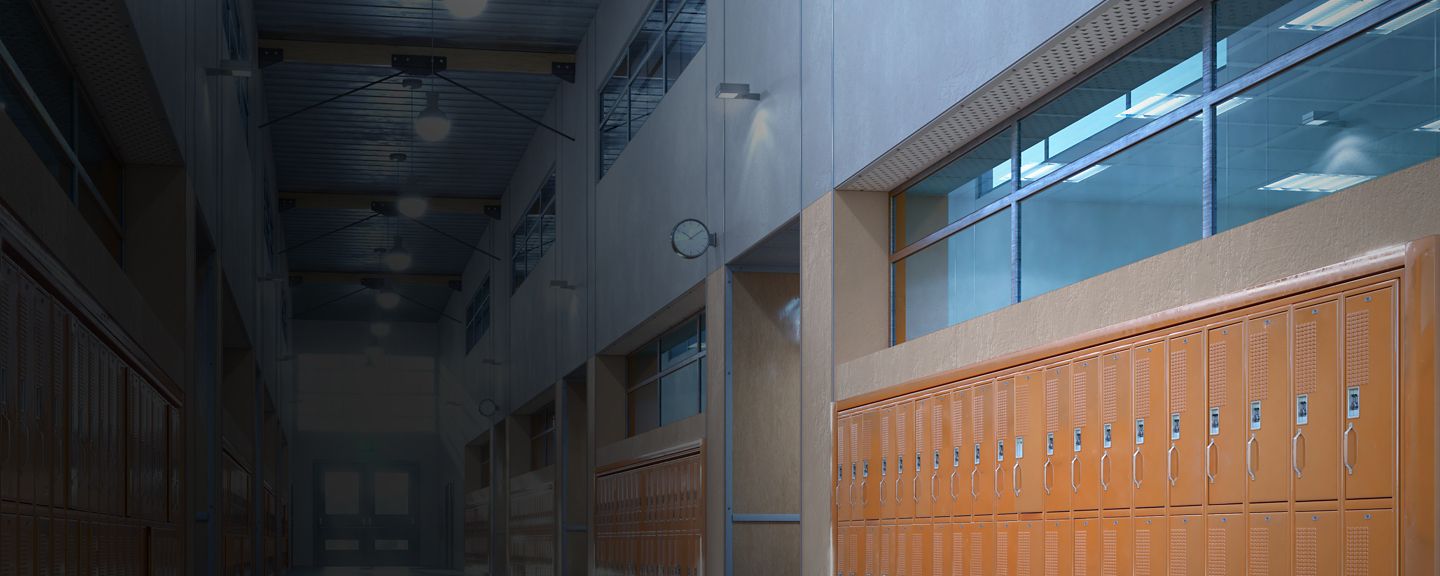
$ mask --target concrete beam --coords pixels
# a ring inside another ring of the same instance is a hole
[[[363,209],[369,210],[373,201],[394,202],[399,199],[397,195],[332,192],[282,192],[278,195],[283,203],[293,202],[293,208]],[[429,212],[476,214],[485,214],[488,209],[500,206],[502,202],[497,198],[459,198],[441,197],[427,199]]]
[[[298,280],[302,284],[349,284],[361,287],[364,279],[384,279],[394,284],[411,285],[450,286],[452,282],[461,282],[461,276],[455,275],[423,274],[412,274],[385,272],[364,272],[360,273],[346,272],[306,271],[293,271],[288,274],[292,281]]]
[[[552,63],[575,63],[575,54],[448,48],[420,46],[323,42],[271,39],[262,39],[259,43],[262,50],[283,49],[283,62],[334,65],[374,66],[390,68],[392,54],[404,54],[442,56],[447,59],[447,69],[453,71],[471,71],[547,75],[552,75]]]

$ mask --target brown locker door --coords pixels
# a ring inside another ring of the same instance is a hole
[[[1044,370],[1037,369],[1018,375],[1015,385],[1014,439],[1013,448],[1015,462],[1011,467],[1011,482],[1016,500],[1016,509],[1022,513],[1037,513],[1045,510],[1044,473],[1045,445],[1043,432],[1046,421],[1044,381]]]
[[[1072,493],[1064,476],[1073,456],[1073,444],[1071,426],[1070,389],[1069,364],[1047,368],[1044,372],[1044,435],[1040,438],[1042,452],[1039,453],[1044,460],[1041,464],[1041,488],[1044,493],[1045,512],[1062,512],[1070,510]]]
[[[1207,441],[1205,453],[1206,474],[1208,486],[1208,503],[1212,505],[1241,503],[1244,498],[1245,480],[1244,457],[1245,444],[1248,437],[1248,410],[1244,400],[1244,326],[1238,322],[1210,329],[1207,334],[1207,421]]]
[[[1198,515],[1169,516],[1169,533],[1167,545],[1168,549],[1169,576],[1206,576],[1206,562],[1207,558],[1205,517]]]
[[[1247,502],[1281,502],[1288,500],[1292,468],[1287,461],[1291,451],[1293,405],[1290,393],[1290,374],[1289,311],[1285,310],[1247,321],[1246,430],[1245,464],[1247,485]]]
[[[51,305],[49,297],[42,288],[35,286],[32,290],[30,317],[31,325],[30,341],[25,344],[30,347],[32,397],[33,401],[32,420],[32,459],[35,503],[40,506],[51,506],[52,473],[51,461],[53,450],[52,416],[53,404],[51,378],[53,374],[51,363]]]
[[[912,444],[914,455],[912,470],[912,493],[915,503],[914,517],[918,519],[933,517],[937,496],[936,492],[940,463],[936,440],[939,436],[938,423],[934,413],[938,413],[939,397],[928,397],[915,401],[912,422],[914,440]]]
[[[1015,576],[1041,576],[1044,572],[1046,564],[1045,542],[1046,524],[1041,520],[1026,520],[1015,523],[1018,525],[1014,540],[1016,563]]]
[[[873,409],[869,409],[860,415],[860,441],[858,445],[860,452],[860,477],[859,484],[861,509],[865,520],[875,520],[880,518],[879,488],[881,483],[879,473],[880,463],[878,455],[880,451],[880,411]]]
[[[16,420],[12,428],[16,434],[13,446],[14,456],[10,461],[18,477],[16,498],[20,503],[33,504],[35,496],[35,474],[34,463],[36,439],[34,419],[36,399],[35,392],[33,352],[34,331],[33,318],[34,284],[25,273],[21,272],[17,274],[16,356],[14,373],[16,392]]]
[[[1393,407],[1395,382],[1396,340],[1394,290],[1392,285],[1380,289],[1346,297],[1344,304],[1343,398],[1346,419],[1342,435],[1342,463],[1345,469],[1345,495],[1347,499],[1392,497],[1393,493],[1394,440],[1396,433],[1394,425]]]
[[[15,422],[17,416],[17,356],[18,348],[16,319],[18,290],[15,266],[7,256],[0,260],[0,452],[0,498],[12,500],[16,497],[18,477],[14,461],[17,457],[14,446],[18,432]]]
[[[876,576],[879,557],[878,550],[879,528],[877,524],[868,523],[862,528],[857,528],[857,532],[863,532],[863,535],[857,535],[861,543],[857,548],[858,565],[866,576]]]
[[[17,516],[15,534],[16,547],[15,554],[17,559],[16,564],[17,571],[13,574],[19,576],[28,576],[34,573],[35,565],[34,518],[28,515],[22,514]]]
[[[1204,504],[1206,477],[1204,467],[1204,455],[1206,443],[1206,421],[1204,377],[1205,352],[1202,332],[1171,336],[1167,343],[1168,408],[1159,438],[1167,439],[1160,445],[1167,447],[1163,457],[1169,490],[1169,506],[1191,506]]]
[[[1015,379],[1011,377],[996,380],[993,419],[995,423],[994,454],[990,491],[996,502],[995,514],[1009,514],[1016,513],[1014,487],[1012,482],[1014,458],[1015,417]]]
[[[908,569],[906,573],[910,576],[931,576],[934,563],[932,541],[932,526],[928,523],[917,523],[909,526],[909,541],[907,546],[908,562]]]
[[[1133,453],[1134,423],[1132,417],[1132,377],[1131,350],[1125,349],[1106,352],[1100,357],[1100,412],[1102,424],[1101,437],[1102,456],[1098,468],[1099,479],[1103,508],[1113,510],[1130,508],[1133,489],[1131,466]]]
[[[989,520],[971,522],[967,531],[968,575],[979,576],[988,576],[996,574],[997,567],[996,548],[996,524]]]
[[[1168,552],[1169,534],[1167,518],[1163,516],[1154,516],[1150,517],[1137,517],[1133,519],[1133,538],[1132,542],[1133,552],[1132,566],[1134,576],[1166,576],[1168,572]]]
[[[866,453],[866,446],[861,443],[860,431],[863,415],[850,415],[844,432],[847,436],[849,445],[847,468],[848,466],[848,477],[845,489],[847,493],[846,499],[847,519],[852,520],[859,520],[865,517],[860,502],[861,492],[860,483],[860,471],[861,461]],[[858,566],[854,569],[859,570]]]
[[[1098,520],[1100,524],[1101,570],[1100,574],[1107,576],[1133,575],[1133,561],[1134,557],[1133,544],[1133,518],[1126,518],[1105,518]]]
[[[1396,544],[1396,530],[1393,510],[1353,510],[1344,512],[1344,534],[1342,568],[1344,574],[1363,574],[1367,576],[1385,576],[1397,574],[1398,548]],[[1416,549],[1415,553],[1425,553],[1430,552]]]
[[[69,386],[70,370],[73,365],[67,338],[70,325],[70,317],[59,303],[52,300],[51,360],[52,372],[51,386],[53,399],[51,405],[52,421],[50,430],[52,435],[52,485],[51,492],[54,505],[58,507],[67,507],[68,471],[65,466],[68,448],[66,437],[70,398],[66,397]]]
[[[895,565],[895,544],[896,540],[895,525],[890,522],[885,522],[880,525],[877,544],[878,554],[878,576],[896,576]]]
[[[1319,512],[1297,512],[1294,516],[1294,545],[1293,567],[1295,576],[1338,576],[1341,572],[1341,532],[1340,513],[1333,511],[1321,511]]]
[[[1245,518],[1240,514],[1215,514],[1206,517],[1207,530],[1205,567],[1207,576],[1242,576],[1245,568],[1246,541]]]
[[[970,480],[975,469],[972,458],[972,446],[975,442],[969,409],[971,404],[971,389],[965,388],[950,393],[949,416],[946,421],[949,430],[951,473],[947,481],[950,500],[950,515],[956,517],[969,516],[973,507],[973,499],[969,492]]]
[[[1102,519],[1098,518],[1078,519],[1072,521],[1072,539],[1073,573],[1077,576],[1096,576],[1101,574],[1101,554],[1103,550],[1101,528]]]
[[[1294,350],[1292,355],[1294,388],[1289,413],[1296,430],[1291,438],[1290,464],[1294,480],[1294,499],[1298,501],[1337,500],[1340,474],[1339,451],[1340,426],[1344,413],[1339,378],[1339,335],[1338,331],[1339,303],[1337,299],[1298,305],[1294,310],[1292,336]]]
[[[1273,574],[1293,574],[1291,544],[1292,531],[1289,512],[1281,512],[1250,513],[1248,517],[1248,542],[1246,566],[1246,576],[1267,576]]]
[[[1165,408],[1167,403],[1165,372],[1166,347],[1164,340],[1140,343],[1132,349],[1133,416],[1130,440],[1133,446],[1129,456],[1131,473],[1128,479],[1133,489],[1133,503],[1136,508],[1151,508],[1164,506],[1167,482],[1164,456],[1168,445],[1165,434],[1167,421]]]
[[[1093,510],[1099,507],[1099,465],[1103,452],[1099,384],[1099,357],[1092,356],[1073,361],[1071,368],[1071,431],[1065,440],[1071,443],[1072,456],[1064,468],[1066,487],[1072,491],[1071,507],[1077,510]]]
[[[970,417],[972,436],[972,450],[971,459],[972,465],[970,487],[972,502],[971,510],[973,516],[984,516],[994,514],[996,501],[994,495],[995,423],[993,417],[995,386],[994,380],[978,384],[971,392]]]
[[[1014,542],[1017,522],[1013,521],[996,521],[995,526],[995,576],[1013,576],[1016,572],[1015,567],[1016,563]]]
[[[850,520],[848,498],[849,494],[848,483],[849,478],[850,444],[848,435],[849,417],[842,416],[837,418],[835,425],[835,473],[832,505],[836,522],[845,522]]]
[[[892,437],[891,468],[894,489],[890,492],[893,500],[895,518],[914,518],[917,500],[914,493],[916,475],[913,465],[913,455],[915,451],[913,430],[915,407],[915,401],[905,401],[894,406],[894,433]]]
[[[944,525],[945,529],[943,544],[944,551],[942,555],[943,560],[942,569],[939,576],[967,576],[969,553],[968,544],[969,528],[967,523],[953,522]]]
[[[893,460],[896,446],[895,439],[895,406],[886,406],[878,409],[879,426],[878,430],[879,440],[879,449],[875,457],[879,463],[877,484],[879,501],[879,517],[885,519],[895,519],[895,502],[893,480],[895,473]]]
[[[1046,576],[1069,576],[1074,573],[1074,563],[1073,548],[1074,542],[1073,531],[1074,525],[1071,520],[1058,519],[1044,521],[1044,568],[1042,574]]]
[[[935,457],[939,463],[932,493],[934,500],[931,510],[932,518],[948,518],[953,515],[959,498],[959,440],[956,436],[961,421],[954,419],[954,402],[958,399],[953,391],[947,391],[931,397],[930,401],[933,450]]]

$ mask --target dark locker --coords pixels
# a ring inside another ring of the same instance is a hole
[[[0,259],[0,452],[0,499],[15,500],[17,493],[17,458],[15,447],[18,430],[16,425],[18,396],[16,321],[18,290],[17,269],[7,256]]]

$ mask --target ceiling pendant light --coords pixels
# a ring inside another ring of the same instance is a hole
[[[487,4],[487,0],[446,0],[447,7],[454,17],[464,19],[473,18],[481,14],[484,10]]]
[[[388,289],[377,292],[376,301],[379,307],[386,310],[393,310],[399,306],[401,298],[397,292]]]
[[[403,241],[398,235],[393,246],[382,254],[381,259],[382,263],[391,270],[397,272],[407,270],[413,262],[413,258],[410,252],[403,247]]]
[[[415,118],[415,131],[420,138],[428,142],[437,142],[445,139],[449,134],[451,127],[451,122],[448,117],[439,107],[439,93],[431,91],[427,96],[427,107]]]
[[[408,196],[399,199],[396,205],[398,212],[407,217],[414,219],[418,219],[424,216],[428,210],[428,202],[425,198]]]

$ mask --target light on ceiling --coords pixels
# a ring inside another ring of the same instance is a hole
[[[371,334],[377,338],[383,338],[388,336],[391,332],[392,327],[389,323],[383,322],[375,322],[371,324],[370,329]]]
[[[1440,133],[1440,119],[1436,120],[1421,126],[1414,130],[1422,132],[1427,132]]]
[[[1117,115],[1125,119],[1151,119],[1158,118],[1186,104],[1195,98],[1194,95],[1179,93],[1175,94],[1154,94],[1144,99]]]
[[[1338,124],[1338,114],[1332,111],[1326,111],[1317,110],[1307,112],[1301,116],[1301,124],[1308,126],[1320,126],[1334,124]]]
[[[426,213],[428,209],[428,202],[425,198],[415,197],[403,197],[398,200],[396,207],[400,213],[410,218],[415,219],[423,217]]]
[[[439,106],[439,93],[431,91],[427,96],[427,107],[415,118],[415,128],[417,135],[427,142],[437,142],[445,139],[449,134],[451,127],[451,121]]]
[[[383,309],[390,310],[395,309],[399,305],[401,298],[397,292],[388,289],[377,292],[376,299],[377,305]]]
[[[466,19],[473,18],[480,15],[484,10],[489,0],[446,0],[447,7],[453,16],[457,18]]]
[[[1031,163],[1022,164],[1021,169],[1021,176],[1022,180],[1033,180],[1041,178],[1047,175],[1063,166],[1061,163],[1048,162],[1038,163],[1033,162]]]
[[[1326,31],[1345,23],[1385,0],[1329,0],[1303,13],[1280,27],[1286,30]]]
[[[760,94],[751,92],[749,84],[741,83],[722,83],[717,86],[715,97],[718,99],[733,100],[737,99],[744,100],[760,100]]]
[[[1431,0],[1375,27],[1370,34],[1385,35],[1396,31],[1440,10],[1440,0]]]
[[[382,254],[381,259],[382,263],[391,270],[398,272],[406,270],[410,267],[413,262],[413,257],[409,251],[404,248],[401,238],[397,237],[393,246]]]
[[[1222,115],[1252,100],[1252,97],[1242,97],[1238,96],[1225,100],[1216,106],[1216,115]]]
[[[1311,173],[1299,173],[1284,178],[1260,188],[1262,190],[1325,193],[1331,193],[1371,180],[1373,176],[1337,174]]]
[[[1065,182],[1070,183],[1079,183],[1102,172],[1110,167],[1109,165],[1101,164],[1096,164],[1085,169],[1066,179]]]

